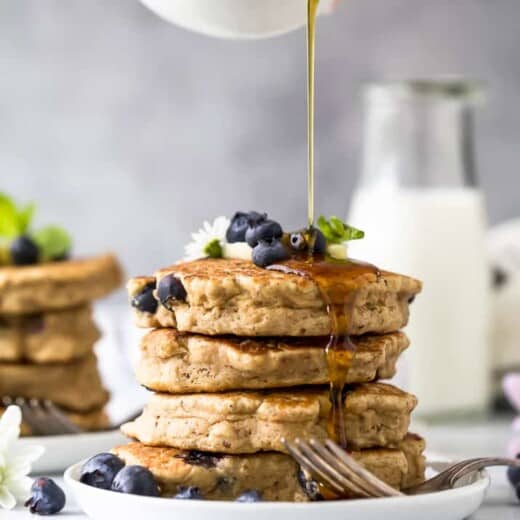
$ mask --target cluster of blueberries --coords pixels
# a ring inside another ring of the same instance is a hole
[[[147,468],[137,465],[126,466],[120,458],[110,453],[101,453],[90,458],[83,466],[80,477],[82,483],[98,488],[123,493],[145,496],[158,497],[160,493],[159,487],[153,475]],[[179,488],[178,493],[172,498],[179,499],[204,499],[198,487],[188,486]],[[239,502],[257,502],[262,500],[260,493],[254,490],[243,492],[235,501]]]
[[[226,239],[228,243],[247,242],[249,246],[253,248],[252,255],[252,262],[259,267],[265,267],[279,261],[287,260],[293,252],[300,252],[309,247],[304,233],[300,232],[290,233],[288,242],[289,248],[282,242],[283,230],[279,223],[268,218],[266,213],[261,213],[254,211],[247,212],[236,212],[226,233]],[[314,238],[313,251],[317,253],[324,253],[326,249],[326,240],[323,234],[318,230],[314,230]]]
[[[507,475],[510,482],[514,488],[517,496],[520,501],[520,467],[510,466],[507,471]],[[520,454],[517,454],[517,459],[520,459]]]
[[[30,237],[25,235],[22,235],[12,241],[9,246],[9,253],[11,261],[15,265],[30,265],[38,263],[40,256],[40,251],[38,246],[34,240]],[[67,254],[52,258],[50,259],[54,261],[58,261],[67,259]]]

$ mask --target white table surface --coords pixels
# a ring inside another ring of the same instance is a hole
[[[503,455],[511,433],[509,422],[500,419],[496,419],[488,422],[441,425],[422,427],[418,430],[428,439],[428,446],[430,450],[455,457],[469,457],[487,455]],[[518,520],[520,516],[520,505],[506,479],[504,468],[491,469],[492,484],[485,502],[478,512],[470,518],[473,520]],[[76,505],[71,494],[66,489],[68,502],[65,511],[67,520],[85,520],[86,516],[82,514]],[[22,508],[17,508],[13,511],[9,512],[0,511],[0,519],[18,520],[36,518]],[[61,477],[57,476],[56,480],[62,485]]]

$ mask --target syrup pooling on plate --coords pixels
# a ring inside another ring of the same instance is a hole
[[[330,335],[325,346],[326,350],[330,382],[331,415],[329,421],[329,436],[343,447],[347,448],[343,405],[347,374],[352,364],[355,348],[349,337],[352,319],[352,315],[359,289],[362,285],[360,278],[366,275],[380,276],[379,270],[373,265],[352,260],[334,260],[323,255],[309,254],[296,256],[282,263],[270,265],[268,269],[298,275],[313,280],[320,292],[330,318],[331,326]]]

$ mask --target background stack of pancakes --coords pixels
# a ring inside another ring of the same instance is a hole
[[[317,498],[317,487],[285,452],[281,438],[326,438],[331,409],[328,390],[329,374],[325,349],[331,329],[331,319],[315,281],[292,274],[262,269],[245,260],[207,259],[177,264],[157,272],[153,278],[133,278],[128,286],[139,326],[155,328],[143,337],[136,378],[144,386],[155,392],[139,418],[123,426],[123,432],[137,441],[113,450],[128,463],[147,466],[155,475],[165,495],[171,495],[188,486],[197,486],[204,498],[233,499],[246,490],[256,490],[267,500],[307,500]],[[393,377],[398,356],[408,347],[408,339],[399,329],[407,323],[409,302],[421,289],[419,281],[392,273],[360,274],[348,331],[357,350],[348,373],[344,405],[344,419],[349,451],[378,476],[396,488],[403,488],[422,479],[424,474],[423,439],[408,433],[410,414],[416,405],[416,397],[377,380]]]
[[[47,263],[28,266],[12,266],[0,268],[0,398],[7,396],[50,400],[63,409],[72,421],[82,428],[88,430],[102,429],[109,424],[103,409],[109,395],[103,387],[99,376],[93,347],[100,334],[92,318],[91,301],[106,295],[121,284],[122,276],[119,264],[113,256],[107,255],[88,259]],[[30,425],[23,424],[22,433],[31,435]]]

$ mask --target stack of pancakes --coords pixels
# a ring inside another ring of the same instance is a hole
[[[110,254],[88,259],[47,263],[28,266],[10,266],[0,268],[0,399],[7,396],[50,400],[60,407],[72,421],[85,430],[102,429],[109,424],[103,409],[108,399],[108,393],[102,386],[93,347],[100,335],[92,316],[91,301],[106,295],[121,284],[122,274],[117,260]],[[23,424],[22,433],[27,435],[32,433],[29,425]]]
[[[129,464],[145,465],[155,474],[164,495],[172,495],[185,486],[197,486],[205,499],[234,499],[244,491],[254,489],[266,500],[301,501],[318,498],[318,488],[287,454],[281,439],[327,438],[331,409],[329,394],[329,370],[325,348],[332,330],[331,317],[319,287],[314,280],[291,273],[262,269],[245,260],[208,259],[176,264],[149,277],[134,278],[127,284],[139,327],[154,328],[143,337],[137,372],[138,382],[155,392],[139,418],[123,426],[123,432],[137,441],[113,450]],[[408,338],[399,330],[407,323],[409,303],[422,286],[417,280],[387,272],[363,273],[356,280],[356,292],[346,331],[357,349],[347,372],[343,414],[348,450],[370,470],[395,488],[403,488],[424,479],[423,439],[408,433],[410,415],[416,404],[416,397],[378,380],[393,377],[398,357],[408,346]],[[147,298],[152,293],[158,301],[152,306]]]

